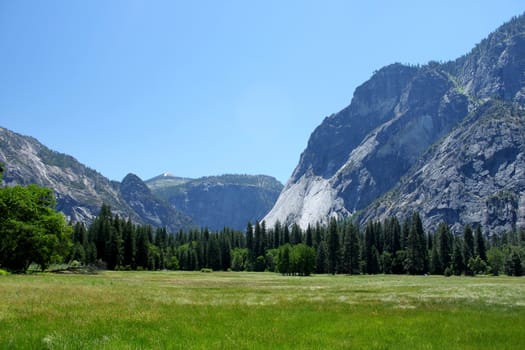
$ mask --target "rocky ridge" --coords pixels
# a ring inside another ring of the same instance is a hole
[[[166,173],[146,181],[147,185],[156,196],[168,202],[194,219],[196,224],[202,227],[207,227],[213,230],[220,230],[227,227],[244,230],[248,221],[254,222],[262,219],[274,203],[283,187],[281,183],[272,177],[261,175],[232,175],[212,176],[195,179],[181,178]]]
[[[437,222],[445,221],[458,227],[466,223],[481,223],[489,232],[499,232],[523,224],[524,201],[520,179],[524,166],[522,160],[525,149],[518,135],[524,135],[522,107],[525,101],[525,17],[520,15],[505,24],[475,47],[470,53],[456,60],[442,64],[434,62],[419,67],[396,64],[382,68],[368,81],[356,89],[350,105],[338,113],[326,118],[313,132],[294,172],[271,211],[264,218],[270,226],[277,220],[289,224],[296,221],[301,227],[317,222],[326,223],[329,217],[345,218],[358,213],[361,221],[393,215],[404,217],[412,210],[419,210],[427,229],[434,228]],[[473,162],[474,152],[484,152],[485,163]],[[449,192],[449,200],[463,203],[462,207],[437,196]],[[465,169],[471,173],[468,177],[449,169]],[[452,189],[460,189],[471,197],[469,201],[463,201],[463,195]],[[469,133],[475,133],[477,138],[471,138]],[[425,183],[417,187],[414,183]]]

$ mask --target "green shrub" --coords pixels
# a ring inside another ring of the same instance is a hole
[[[213,272],[213,269],[209,268],[201,268],[200,272],[209,273]]]
[[[0,276],[7,276],[9,274],[6,270],[0,269]]]

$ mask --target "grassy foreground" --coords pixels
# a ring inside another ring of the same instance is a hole
[[[459,277],[385,276],[338,276],[286,277],[271,273],[106,272],[96,275],[13,275],[0,277],[0,349],[342,349],[519,349],[525,344],[525,278],[492,277],[463,278]]]

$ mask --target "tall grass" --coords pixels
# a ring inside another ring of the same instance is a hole
[[[0,349],[342,349],[519,349],[525,344],[525,280],[521,278],[493,277],[461,278],[398,276],[317,276],[301,278],[261,273],[140,272],[107,272],[97,275],[59,275],[47,274],[3,276],[0,280]]]

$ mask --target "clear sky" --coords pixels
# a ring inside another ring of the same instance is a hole
[[[448,61],[470,51],[475,44],[513,16],[525,12],[523,0],[360,1],[226,0],[148,0],[68,0],[58,1],[0,0],[0,126],[34,137],[52,149],[69,154],[113,180],[120,180],[130,171],[145,179],[167,171],[179,176],[194,177],[232,173],[273,175],[285,183],[295,167],[312,131],[326,117],[350,104],[354,89],[368,79],[376,69],[394,62],[424,64],[431,60]]]

